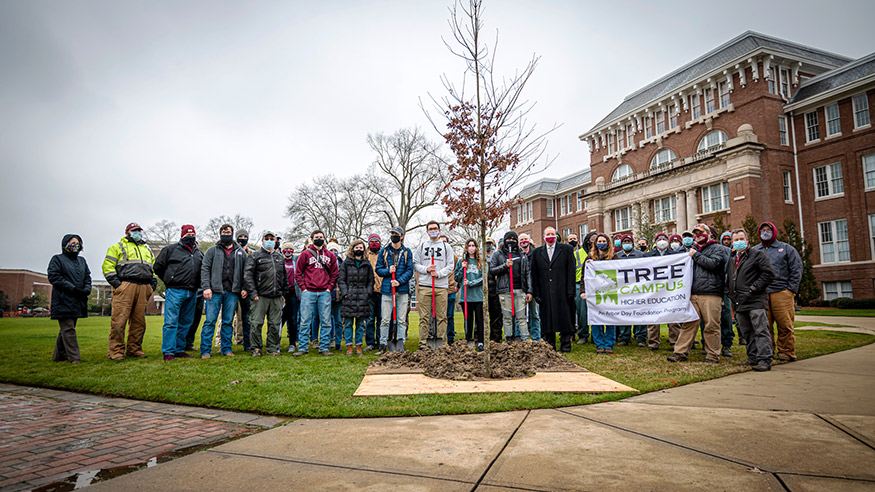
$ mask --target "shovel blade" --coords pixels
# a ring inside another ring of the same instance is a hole
[[[430,321],[427,340],[427,347],[433,350],[438,348],[444,345],[444,340],[437,337],[437,321],[436,317],[432,317]]]
[[[401,352],[405,351],[404,344],[404,340],[388,340],[388,352]]]

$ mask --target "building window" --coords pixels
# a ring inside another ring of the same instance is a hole
[[[875,153],[871,154],[862,155],[862,159],[866,186],[867,189],[875,188]]]
[[[626,148],[630,148],[634,147],[634,134],[632,125],[630,124],[631,125],[626,125],[626,131],[625,129],[626,137]]]
[[[583,201],[583,193],[581,192],[577,192],[577,210],[580,211],[584,210]]]
[[[655,115],[656,123],[656,133],[659,134],[666,132],[665,123],[665,113],[662,111],[657,111]]]
[[[612,176],[612,182],[616,181],[621,180],[630,176],[634,173],[630,166],[626,164],[621,164],[623,165],[618,166],[614,172]]]
[[[666,197],[653,200],[654,216],[654,222],[657,223],[667,222],[675,220],[676,216],[676,195],[671,195]]]
[[[867,95],[865,93],[853,97],[852,100],[854,116],[855,128],[867,126],[870,124],[869,108],[868,105]]]
[[[868,219],[870,232],[870,254],[872,259],[875,259],[875,214],[871,214],[873,215],[868,215]]]
[[[608,135],[607,142],[607,147],[608,153],[609,155],[614,153],[615,151],[615,137],[612,133],[611,135]]]
[[[588,207],[588,203],[585,199],[583,202],[583,210],[586,210]]]
[[[669,149],[662,149],[652,158],[650,168],[655,168],[660,167],[667,164],[672,161],[676,158],[674,152]]]
[[[792,203],[791,177],[790,171],[782,171],[783,190],[783,194],[785,203]]]
[[[562,216],[566,215],[567,211],[567,198],[563,196],[560,200],[560,216]]]
[[[834,282],[824,282],[823,284],[824,300],[829,301],[840,297],[847,298],[853,298],[851,283],[850,281],[838,281]]]
[[[617,149],[621,151],[625,149],[625,143],[626,141],[625,134],[624,130],[621,129],[617,131]]]
[[[700,95],[698,94],[691,94],[690,97],[690,103],[692,110],[692,119],[700,118],[701,114]]]
[[[549,217],[553,217],[553,199],[550,199],[546,200],[546,216]]]
[[[819,132],[817,112],[813,111],[805,114],[806,132],[806,143],[814,142],[819,140]]]
[[[819,234],[821,254],[821,263],[824,264],[850,261],[847,221],[845,218],[840,220],[828,221],[819,223]]]
[[[711,88],[704,89],[705,111],[706,114],[713,112],[716,108],[715,107],[714,90]]]
[[[790,89],[790,70],[782,68],[780,71],[780,85],[781,93],[784,97],[784,98],[789,100],[791,98]]]
[[[816,198],[822,198],[834,195],[844,194],[842,171],[840,162],[830,164],[814,168],[814,181],[816,194]]]
[[[715,130],[705,135],[700,141],[697,147],[697,152],[715,149],[717,147],[721,146],[728,138],[727,134],[720,130]]]
[[[565,240],[569,237],[572,232],[572,229],[570,228],[564,228],[562,231],[562,239]]]
[[[585,237],[589,232],[589,229],[588,224],[580,224],[579,227],[579,240],[580,244],[582,244]]]
[[[777,71],[774,67],[770,67],[769,72],[768,85],[768,89],[770,94],[777,94]]]
[[[669,123],[669,128],[674,128],[678,126],[678,117],[677,112],[676,105],[673,104],[668,107]]]
[[[650,116],[645,116],[644,119],[644,126],[645,138],[647,139],[652,137],[653,135],[652,123],[651,118]]]
[[[710,186],[702,187],[703,213],[710,213],[729,208],[729,190],[728,183],[721,183]]]
[[[778,116],[779,130],[780,145],[789,145],[788,139],[787,124],[787,120],[785,116]]]
[[[522,222],[522,208],[524,207],[518,206],[516,208],[517,216],[516,221],[518,224]]]
[[[720,100],[720,107],[725,108],[729,106],[730,102],[730,96],[727,82],[723,81],[718,84],[718,88]]]
[[[534,220],[533,211],[533,202],[528,202],[527,207],[527,215],[526,219],[529,220]]]
[[[841,134],[839,110],[839,105],[836,103],[826,107],[825,111],[827,127],[827,137],[836,136]]]
[[[630,218],[631,216],[631,207],[627,207],[625,208],[617,209],[614,211],[615,223],[615,231],[621,231],[626,230],[631,228]]]

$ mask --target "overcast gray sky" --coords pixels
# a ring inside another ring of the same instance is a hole
[[[0,0],[0,161],[2,165],[2,224],[7,240],[0,242],[0,267],[43,271],[65,232],[82,234],[86,257],[97,279],[106,248],[122,236],[125,224],[135,220],[145,227],[162,219],[202,225],[215,215],[241,213],[255,218],[256,229],[286,229],[292,224],[282,215],[290,190],[296,185],[324,172],[347,175],[363,171],[374,160],[365,136],[417,125],[431,130],[417,102],[430,93],[441,96],[440,74],[459,81],[464,66],[445,49],[449,0],[427,1],[240,2],[236,1],[64,1]],[[510,74],[534,53],[543,57],[525,95],[538,103],[530,118],[544,129],[555,123],[564,125],[550,137],[549,152],[559,157],[545,175],[560,176],[589,165],[587,146],[576,138],[621,102],[624,96],[748,29],[858,58],[875,50],[871,30],[875,1],[614,2],[486,0],[485,27],[490,35],[499,30],[498,72]]]

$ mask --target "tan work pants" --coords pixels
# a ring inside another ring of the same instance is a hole
[[[128,356],[143,356],[142,344],[146,328],[146,322],[145,317],[147,304],[153,291],[149,284],[141,285],[123,281],[120,286],[113,291],[111,314],[111,327],[109,335],[109,348],[108,357],[115,360]],[[125,329],[129,322],[127,344],[124,343]]]
[[[720,335],[721,331],[720,318],[723,301],[722,295],[691,295],[691,302],[702,320],[704,320],[704,336],[706,359],[711,360],[718,360],[721,346]],[[694,320],[683,324],[674,348],[674,353],[688,356],[695,338],[700,326],[700,320]]]
[[[792,360],[796,360],[795,347],[795,334],[794,330],[795,312],[794,293],[790,290],[785,290],[769,294],[769,308],[768,312],[769,324],[769,331],[771,338],[774,353],[776,353],[778,358],[788,358]],[[775,323],[777,324],[777,344],[775,338],[775,332],[772,328]]]
[[[417,307],[420,318],[419,323],[419,345],[420,349],[428,347],[426,341],[429,331],[429,325],[432,315],[432,290],[431,286],[426,287],[418,286],[417,293]],[[437,320],[437,329],[436,338],[443,340],[445,337],[447,326],[447,317],[448,289],[435,287],[435,312]]]

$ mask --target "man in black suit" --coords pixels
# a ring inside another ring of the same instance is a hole
[[[549,226],[544,229],[544,245],[537,247],[532,255],[531,277],[534,297],[540,306],[542,339],[555,348],[555,334],[560,333],[560,352],[570,352],[574,333],[573,317],[575,313],[574,299],[575,293],[575,262],[573,248],[567,244],[559,243],[555,228]]]

